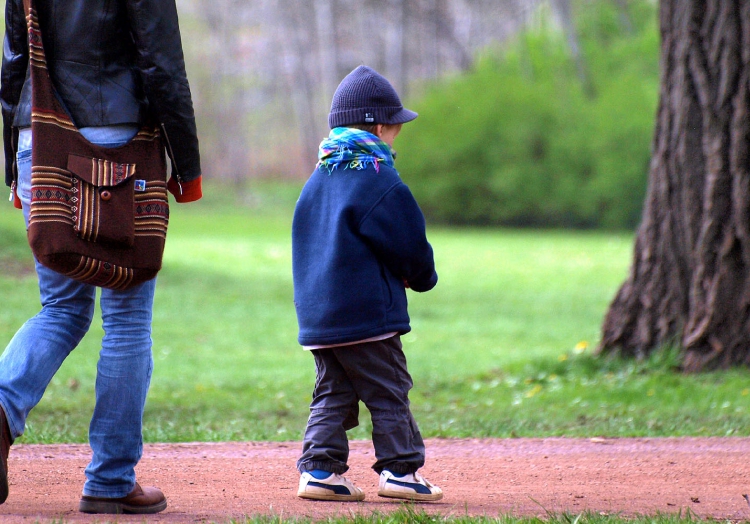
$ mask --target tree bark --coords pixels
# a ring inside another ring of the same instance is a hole
[[[662,77],[647,195],[642,220],[636,238],[631,272],[615,297],[603,322],[600,352],[620,351],[623,355],[641,357],[665,345],[678,344],[683,350],[683,369],[688,372],[750,364],[750,96],[750,0],[660,0],[661,59]]]

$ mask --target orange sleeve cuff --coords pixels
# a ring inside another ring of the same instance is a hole
[[[202,176],[188,182],[179,183],[173,175],[167,182],[168,189],[174,196],[175,200],[179,203],[186,203],[196,201],[202,198]]]

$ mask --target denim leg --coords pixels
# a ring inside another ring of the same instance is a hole
[[[297,462],[297,467],[300,472],[318,469],[340,474],[348,470],[349,447],[346,432],[347,424],[351,419],[351,412],[357,410],[358,398],[350,381],[331,348],[311,350],[315,359],[317,377],[307,425],[303,441],[303,454]],[[347,427],[354,427],[350,423]]]
[[[134,467],[142,453],[142,416],[153,365],[151,353],[151,321],[155,279],[123,292],[103,289],[101,295],[102,320],[105,333],[97,369],[96,404],[90,427],[90,442],[93,452],[92,460],[86,470],[87,480],[83,490],[86,495],[119,498],[132,491],[135,480]],[[23,433],[26,416],[42,396],[47,385],[65,358],[77,345],[88,329],[94,312],[96,288],[67,278],[37,263],[42,310],[19,330],[0,359],[0,403],[7,413],[13,438]],[[27,223],[30,203],[30,162],[31,136],[28,129],[19,133],[18,164],[19,176],[18,187]],[[105,146],[116,147],[128,141],[138,130],[135,125],[81,129],[89,141]]]
[[[96,288],[69,279],[37,263],[36,267],[40,293],[41,311],[21,326],[0,357],[0,403],[6,414],[13,439],[23,434],[28,413],[41,399],[46,388],[66,357],[78,344],[88,330],[94,313]],[[30,202],[31,152],[30,132],[26,131],[20,137],[17,158],[18,174],[18,195],[22,202],[24,217],[27,222]]]
[[[425,446],[416,422],[411,412],[408,393],[414,384],[407,369],[406,360],[399,337],[395,336],[387,340],[359,344],[337,348],[331,348],[355,389],[357,396],[364,402],[371,414],[373,428],[372,437],[377,461],[372,467],[378,474],[385,468],[397,474],[413,473],[425,464]]]
[[[16,438],[23,433],[28,413],[41,399],[47,386],[68,355],[79,343],[89,328],[94,312],[96,288],[69,279],[41,265],[36,263],[42,309],[19,329],[0,357],[0,402],[7,416],[12,438]]]
[[[85,470],[86,479],[83,495],[115,498],[127,495],[135,484],[135,467],[142,455],[142,419],[153,366],[151,328],[153,302],[156,280],[152,279],[126,291],[102,290],[100,299],[103,327],[105,332],[97,368],[96,391],[96,403],[89,430],[89,440],[93,453],[92,460]]]

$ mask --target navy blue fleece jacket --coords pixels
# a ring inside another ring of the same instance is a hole
[[[437,282],[432,249],[426,238],[424,217],[409,189],[401,180],[396,170],[381,163],[377,172],[373,165],[361,170],[345,169],[341,165],[330,173],[324,168],[316,169],[303,188],[294,213],[292,236],[294,299],[299,325],[299,343],[303,345],[334,344],[352,342],[393,332],[406,333],[410,330],[404,281],[415,291],[421,292],[431,290]]]

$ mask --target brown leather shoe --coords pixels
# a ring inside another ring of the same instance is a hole
[[[0,504],[3,504],[7,499],[9,492],[8,480],[7,476],[8,472],[8,464],[9,449],[13,442],[10,433],[9,427],[4,410],[0,406]]]
[[[161,512],[167,507],[167,501],[164,495],[158,488],[150,487],[142,488],[137,482],[134,488],[127,496],[119,498],[108,498],[87,496],[83,496],[80,501],[79,507],[79,511],[85,513],[94,513],[117,514],[125,513],[132,514],[149,514]]]

